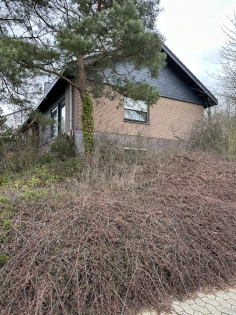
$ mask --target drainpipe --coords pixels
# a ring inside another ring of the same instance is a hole
[[[73,88],[71,84],[70,86],[70,137],[71,141],[73,137]]]

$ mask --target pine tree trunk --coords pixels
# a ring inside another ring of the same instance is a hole
[[[86,72],[84,62],[84,56],[82,55],[81,54],[78,58],[79,75],[79,80],[80,94],[81,100],[83,103],[83,99],[85,95],[86,76]]]

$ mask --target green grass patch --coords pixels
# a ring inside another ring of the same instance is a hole
[[[0,182],[0,185],[7,187],[11,186],[15,189],[22,189],[20,188],[32,190],[34,188],[47,185],[56,184],[62,180],[71,178],[76,172],[80,171],[82,166],[81,161],[77,158],[70,158],[65,161],[58,161],[45,164],[40,164],[28,171],[23,173],[12,174],[8,177],[8,181]]]
[[[20,197],[23,200],[32,201],[37,200],[43,198],[45,198],[48,194],[46,190],[42,189],[39,189],[35,190],[27,190],[22,193]]]
[[[5,204],[9,203],[9,199],[8,198],[4,196],[0,196],[0,203]]]
[[[9,256],[5,255],[0,255],[0,267],[1,267],[11,258]]]

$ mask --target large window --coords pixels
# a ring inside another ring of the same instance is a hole
[[[126,97],[124,99],[124,120],[133,121],[143,122],[147,122],[148,120],[148,108],[147,104],[143,101],[134,101],[133,99]]]
[[[53,119],[53,123],[51,125],[51,138],[53,138],[57,137],[58,133],[58,109],[57,107],[52,110],[51,111],[51,118]]]
[[[65,114],[66,116],[65,109],[65,104],[64,99],[61,103],[60,101],[58,108],[59,112],[58,120],[59,128],[59,132],[61,133],[65,133],[66,129],[65,131]]]
[[[58,136],[58,133],[65,133],[66,112],[65,111],[65,101],[63,100],[52,110],[51,111],[51,118],[54,120],[52,124],[51,125],[51,139],[52,139]]]

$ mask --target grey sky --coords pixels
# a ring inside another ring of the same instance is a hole
[[[232,18],[234,10],[236,10],[236,0],[200,0],[196,1],[192,0],[161,0],[161,5],[164,9],[164,12],[160,14],[157,25],[159,31],[163,34],[166,39],[166,44],[177,56],[208,88],[212,89],[215,85],[215,81],[210,74],[215,73],[220,69],[219,64],[219,58],[218,51],[220,47],[226,39],[226,36],[222,29],[222,25],[231,25],[227,17]]]

